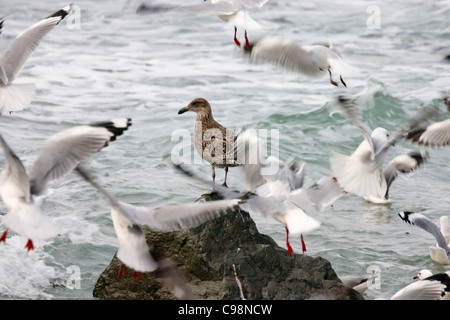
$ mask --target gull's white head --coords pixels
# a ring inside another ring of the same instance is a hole
[[[375,147],[379,147],[386,143],[388,141],[389,137],[389,133],[386,129],[379,127],[375,129],[374,129],[371,134],[372,141],[374,142]]]
[[[413,277],[414,279],[418,279],[422,280],[429,277],[433,275],[431,271],[427,269],[422,269],[422,271],[421,269],[417,275]]]

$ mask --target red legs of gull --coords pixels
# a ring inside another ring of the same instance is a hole
[[[126,269],[125,265],[121,262],[118,274],[118,276],[117,276],[119,279],[126,275]],[[137,271],[133,271],[133,276],[135,281],[142,279],[142,277],[141,273]]]
[[[287,227],[285,227],[286,231],[286,244],[288,251],[288,253],[291,257],[293,250],[289,242],[289,231]],[[306,246],[303,237],[302,233],[301,236],[302,251],[303,255],[307,250],[306,251]]]
[[[306,247],[305,243],[303,239],[303,235],[301,234],[302,251],[303,255],[306,251]]]
[[[241,44],[237,39],[237,28],[235,25],[234,30],[235,30],[234,33],[234,40],[235,44],[239,47],[241,46]],[[249,48],[250,46],[249,40],[248,39],[246,29],[245,31],[245,42],[246,48]]]
[[[28,239],[27,244],[26,242],[25,249],[26,247],[28,251],[33,250],[34,250],[34,248],[33,243],[31,239]]]
[[[32,240],[30,239],[28,239],[27,244],[26,242],[25,248],[27,248],[27,251],[34,250],[34,246]],[[9,228],[6,228],[6,229],[2,234],[0,237],[0,242],[6,242],[6,238]]]
[[[342,74],[340,77],[340,80],[345,87],[347,87],[347,86],[342,77]]]
[[[6,229],[2,234],[0,238],[0,242],[6,242],[6,239],[7,233],[9,229],[10,228],[6,228]]]
[[[126,273],[126,268],[124,264],[122,263],[121,262],[118,274],[118,278],[122,278]]]
[[[287,227],[285,227],[286,231],[286,244],[288,251],[288,253],[291,257],[291,255],[293,251],[293,250],[289,242],[289,231]]]
[[[135,281],[143,279],[142,278],[142,276],[140,272],[136,271],[135,272],[134,270],[133,275]]]
[[[237,27],[235,25],[234,30],[235,28],[234,37],[234,41],[239,48],[241,45],[239,41],[237,39],[236,35],[237,31]]]

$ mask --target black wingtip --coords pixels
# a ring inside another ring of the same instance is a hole
[[[410,215],[414,213],[415,212],[405,211],[401,211],[403,212],[399,212],[398,215],[403,221],[408,223],[414,225],[414,224],[409,218]]]
[[[3,25],[4,27],[4,17],[0,17],[0,34],[1,36]]]
[[[54,17],[60,17],[61,19],[60,21],[64,19],[69,13],[71,9],[72,4],[69,4],[69,5],[55,12],[47,17],[46,18],[46,19]]]
[[[413,151],[407,154],[416,161],[418,167],[422,165],[425,161],[427,161],[429,154],[428,152]]]
[[[97,127],[103,127],[112,133],[113,135],[110,139],[110,141],[115,141],[117,137],[122,135],[131,125],[132,127],[132,119],[130,118],[122,118],[120,119],[116,119],[108,121],[94,123],[90,124],[90,126]],[[125,123],[119,123],[125,119],[126,119]]]

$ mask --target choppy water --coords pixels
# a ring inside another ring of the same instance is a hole
[[[264,25],[264,29],[248,35],[252,39],[268,34],[290,37],[305,45],[328,39],[332,41],[349,64],[361,69],[358,74],[346,80],[348,88],[332,87],[326,78],[312,80],[266,65],[255,65],[248,62],[232,41],[232,30],[214,15],[188,16],[173,12],[151,11],[135,14],[123,10],[127,1],[77,1],[81,20],[66,19],[47,36],[15,82],[22,83],[34,82],[38,90],[29,109],[0,119],[0,131],[29,169],[40,148],[50,135],[75,125],[122,117],[132,117],[133,125],[129,131],[87,163],[105,187],[122,200],[136,205],[155,206],[194,201],[206,188],[176,173],[161,159],[179,142],[171,140],[172,134],[193,131],[194,114],[177,115],[177,111],[195,97],[203,97],[210,101],[216,120],[230,128],[278,129],[280,134],[279,155],[282,160],[294,156],[307,163],[307,185],[330,172],[328,158],[332,149],[349,154],[362,140],[360,133],[330,102],[340,93],[358,96],[363,121],[371,127],[382,126],[393,132],[425,105],[436,102],[450,83],[450,64],[442,60],[441,50],[449,48],[450,32],[449,23],[450,5],[449,1],[339,1],[270,1],[261,9],[252,11],[252,17]],[[426,267],[438,273],[450,268],[430,262],[428,247],[436,244],[432,236],[401,221],[396,214],[402,210],[420,211],[436,221],[450,209],[450,149],[433,149],[425,166],[409,176],[400,176],[391,190],[392,206],[373,205],[349,194],[315,217],[323,222],[321,228],[305,236],[309,256],[328,258],[339,275],[358,274],[374,269],[381,271],[381,287],[368,289],[366,299],[387,298],[409,283],[418,270]],[[117,243],[106,202],[73,173],[52,183],[48,194],[41,198],[43,210],[68,231],[60,238],[35,243],[35,250],[27,254],[23,248],[26,238],[11,234],[0,248],[0,299],[91,299],[94,284],[116,251]],[[0,13],[6,20],[0,43],[2,51],[20,31],[67,4],[59,1],[0,1]],[[284,248],[285,230],[276,222],[255,217],[260,232],[269,234]],[[418,149],[408,142],[402,141],[389,151],[388,160],[401,153]],[[230,169],[228,181],[230,188],[244,188],[239,169]],[[371,4],[380,8],[380,29],[371,29],[371,14],[366,11]],[[193,163],[191,169],[210,177],[210,165]],[[294,249],[300,252],[300,242],[290,239]],[[79,270],[80,282],[71,281]],[[170,1],[170,5],[182,4],[188,1]],[[223,171],[218,169],[218,180],[222,179]],[[191,0],[192,5],[203,1]]]

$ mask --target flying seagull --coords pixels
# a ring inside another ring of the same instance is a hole
[[[117,256],[122,263],[118,276],[121,277],[125,274],[125,265],[133,269],[133,275],[136,280],[141,277],[141,272],[150,272],[158,269],[159,262],[155,260],[151,253],[144,234],[143,225],[153,231],[164,232],[168,232],[195,227],[207,221],[225,214],[231,209],[236,208],[242,200],[238,199],[223,200],[182,204],[151,208],[138,207],[118,200],[91,178],[89,173],[84,169],[79,166],[74,170],[83,178],[107,198],[111,209],[111,216],[119,245]]]
[[[209,1],[205,0],[205,3],[201,4],[182,7],[180,9],[198,13],[212,13],[217,15],[221,19],[234,27],[234,42],[239,48],[241,44],[237,37],[237,31],[238,27],[244,29],[245,43],[246,41],[245,47],[250,46],[247,34],[247,30],[255,30],[261,28],[261,25],[257,22],[249,15],[248,10],[255,8],[261,8],[269,0],[213,0]]]
[[[9,212],[1,220],[6,224],[7,228],[0,237],[0,241],[5,241],[9,229],[28,238],[26,247],[29,251],[35,248],[31,239],[42,240],[53,237],[61,232],[60,228],[53,223],[47,216],[43,215],[38,204],[34,201],[34,197],[44,193],[49,182],[59,178],[73,170],[79,163],[89,158],[107,146],[131,126],[131,119],[122,118],[109,121],[73,127],[55,134],[46,141],[33,165],[28,175],[20,159],[9,146],[0,134],[0,141],[5,159],[5,167],[0,176],[0,195]]]
[[[35,91],[35,84],[17,84],[13,83],[15,79],[21,71],[29,58],[35,51],[38,47],[42,38],[64,19],[71,9],[71,5],[68,5],[23,31],[17,36],[2,54],[0,57],[0,115],[7,111],[11,113],[15,111],[21,111],[30,104]],[[0,30],[3,25],[3,19],[0,22]]]
[[[342,58],[330,41],[322,44],[308,45],[299,45],[293,40],[284,38],[269,36],[271,37],[265,37],[255,42],[244,48],[244,52],[248,53],[251,61],[258,63],[269,63],[283,68],[287,70],[313,78],[317,78],[322,77],[328,74],[330,83],[335,86],[339,85],[337,81],[333,80],[333,73],[338,74],[341,83],[346,87],[347,85],[343,78],[343,74],[353,73],[356,69],[347,64]]]

